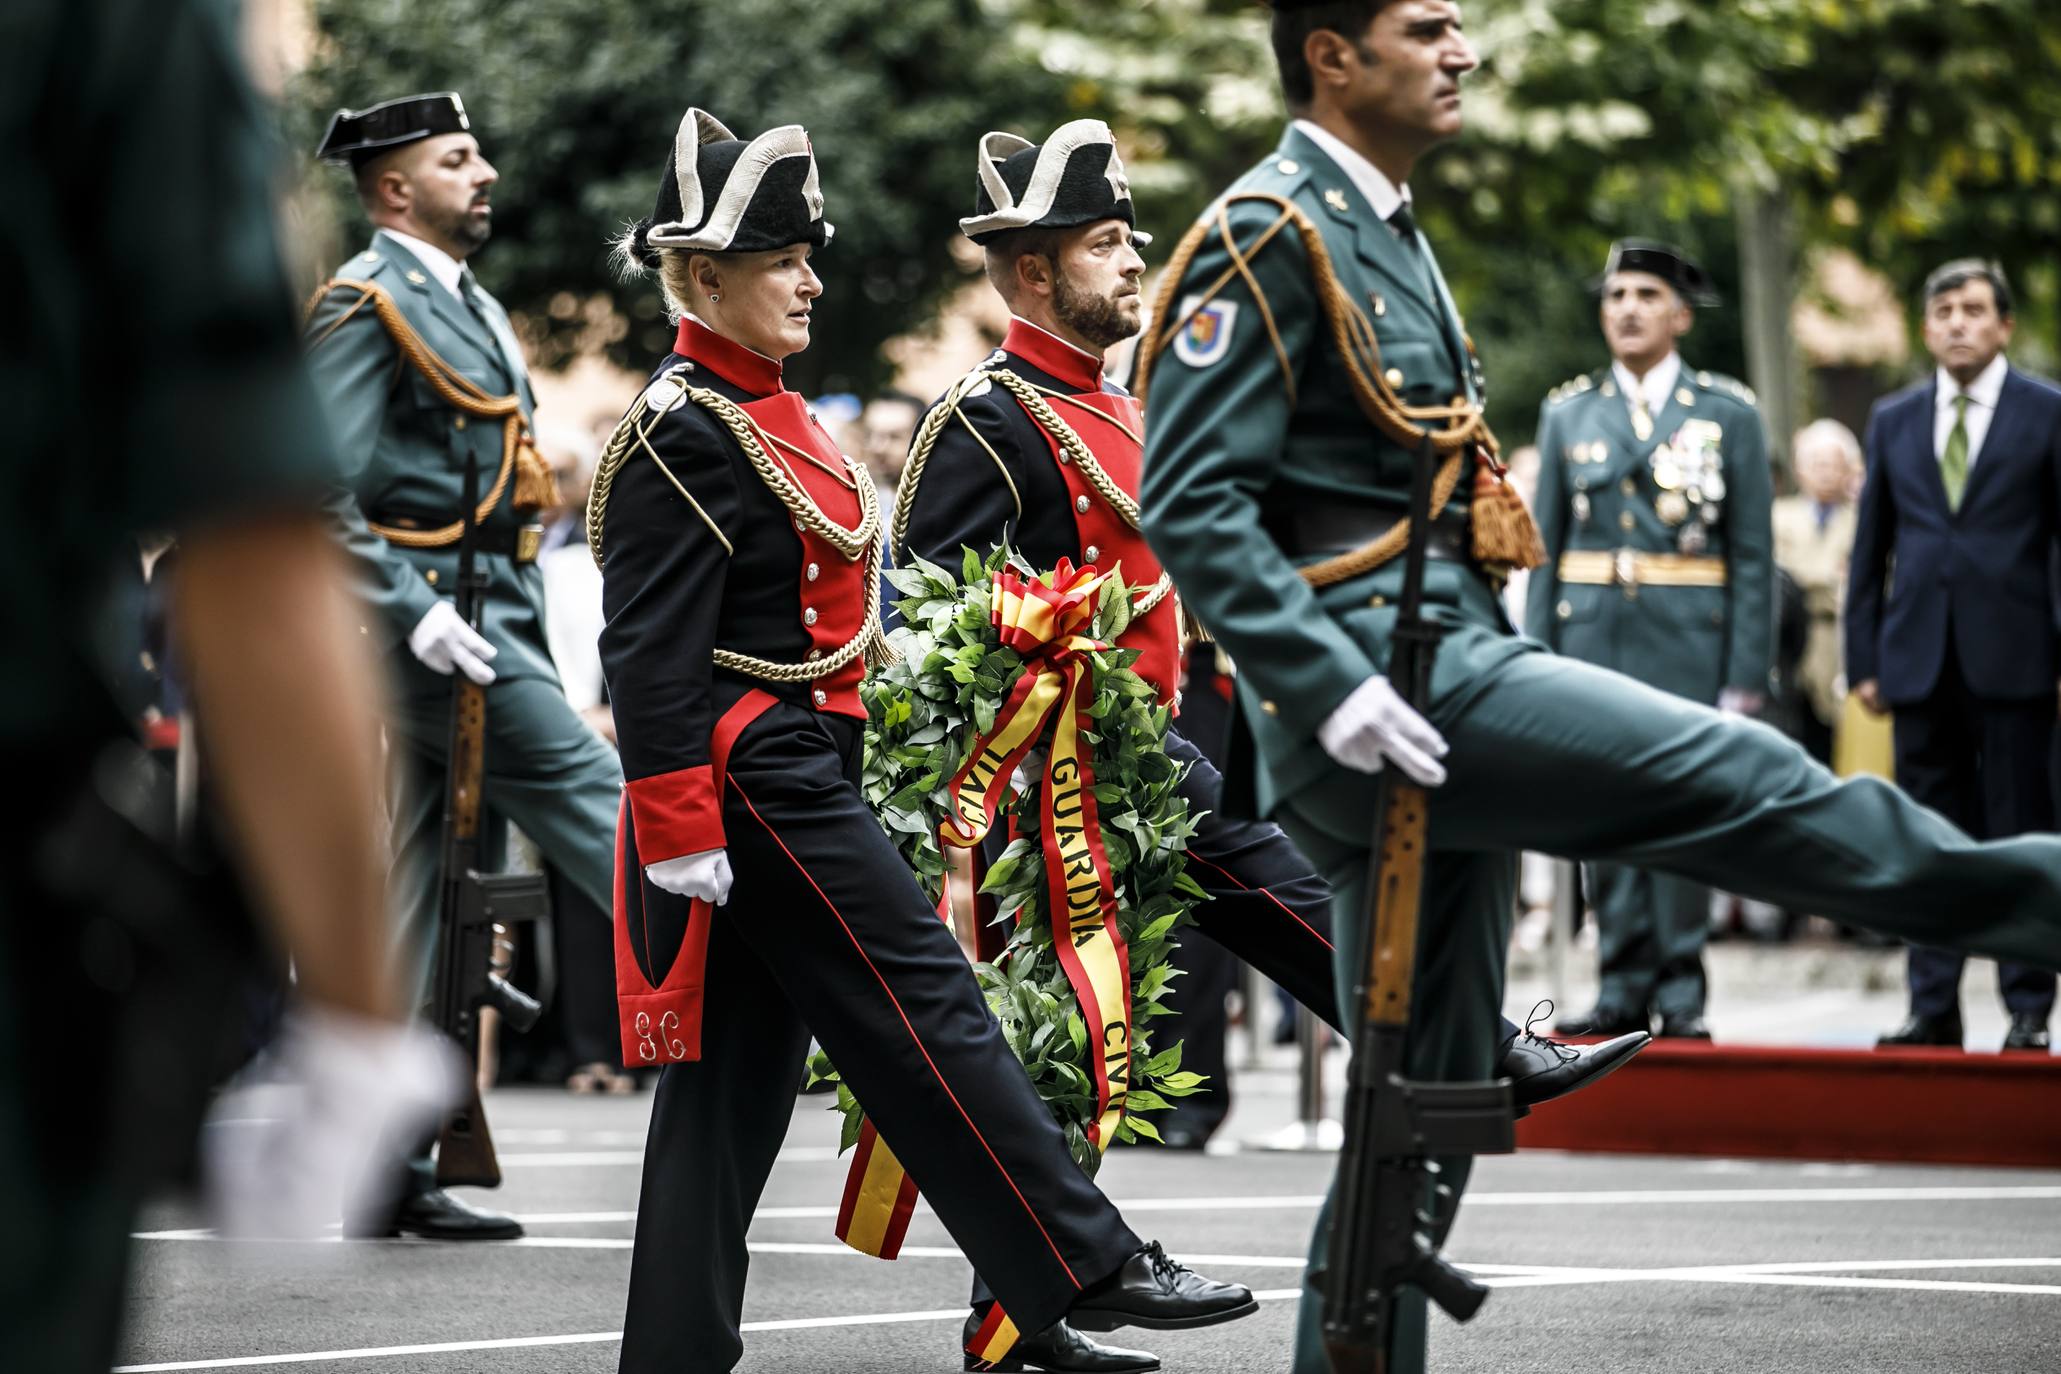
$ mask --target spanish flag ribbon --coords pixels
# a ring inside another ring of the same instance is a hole
[[[1106,1148],[1124,1114],[1130,1080],[1132,1021],[1128,951],[1118,927],[1114,883],[1099,824],[1091,755],[1082,736],[1091,727],[1092,683],[1088,654],[1113,647],[1088,634],[1102,587],[1116,575],[1063,560],[1047,578],[1025,579],[1005,568],[994,576],[991,616],[1002,643],[1022,656],[1026,665],[989,730],[976,739],[966,762],[949,783],[950,813],[939,830],[942,844],[971,848],[988,835],[1017,767],[1052,727],[1040,799],[1041,844],[1047,871],[1054,949],[1073,989],[1093,1049],[1097,1112],[1086,1133],[1098,1148]],[[853,1248],[890,1259],[897,1250],[916,1193],[867,1123],[863,1127],[836,1233]],[[997,1305],[967,1350],[982,1362],[1000,1361],[1017,1339],[1016,1329]]]

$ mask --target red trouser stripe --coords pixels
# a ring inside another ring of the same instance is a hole
[[[1262,894],[1292,920],[1322,944],[1328,952],[1334,950],[1333,943],[1320,932],[1311,926],[1267,888],[1252,889],[1227,870],[1191,850],[1187,852],[1186,857],[1201,863],[1218,873],[1240,890],[1249,892],[1256,891]]]
[[[886,980],[880,973],[839,910],[784,841],[758,811],[739,781],[731,778],[730,783],[753,816],[786,855],[835,917],[862,960],[873,974],[943,1090],[1023,1207],[1070,1281],[1079,1290],[1082,1286],[1041,1221],[949,1085]]]

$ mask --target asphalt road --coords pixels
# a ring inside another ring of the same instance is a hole
[[[1483,1315],[1464,1329],[1436,1317],[1432,1368],[1443,1371],[1663,1374],[1712,1371],[2022,1374],[2061,1371],[2061,1172],[1663,1159],[1535,1153],[1481,1162],[1449,1251],[1498,1286]],[[488,1101],[509,1180],[485,1200],[525,1217],[531,1235],[519,1243],[457,1246],[404,1241],[241,1246],[208,1239],[191,1213],[169,1205],[147,1216],[137,1250],[123,1370],[299,1368],[372,1374],[614,1370],[648,1098],[575,1098],[556,1091],[513,1090]],[[802,1099],[755,1229],[744,1370],[883,1374],[958,1370],[957,1337],[970,1271],[935,1218],[918,1214],[902,1260],[888,1265],[845,1250],[830,1232],[844,1173],[823,1099]],[[1125,1149],[1108,1159],[1102,1179],[1136,1228],[1206,1272],[1246,1282],[1266,1298],[1257,1316],[1199,1333],[1118,1333],[1117,1339],[1159,1351],[1169,1371],[1286,1371],[1301,1259],[1332,1156],[1244,1151],[1199,1155]],[[1255,1140],[1286,1120],[1289,1089],[1277,1068],[1247,1075],[1236,1135]]]

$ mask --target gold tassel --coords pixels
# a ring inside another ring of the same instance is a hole
[[[555,476],[548,463],[537,449],[530,434],[525,429],[516,440],[513,504],[517,511],[528,513],[554,506],[557,502],[557,489]]]
[[[869,672],[881,671],[902,661],[902,655],[893,645],[885,631],[876,631],[863,653],[865,666]]]
[[[1510,571],[1534,568],[1544,563],[1547,554],[1533,517],[1521,496],[1487,455],[1477,451],[1471,510],[1473,549],[1477,561],[1491,568]]]

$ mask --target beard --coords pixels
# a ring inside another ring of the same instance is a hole
[[[1140,332],[1139,295],[1103,296],[1076,287],[1062,274],[1055,277],[1053,308],[1056,318],[1082,337],[1105,349]]]
[[[476,203],[468,201],[466,205],[448,213],[438,213],[430,222],[430,227],[450,242],[463,246],[468,254],[487,243],[492,231],[491,217],[477,218],[472,213]]]

